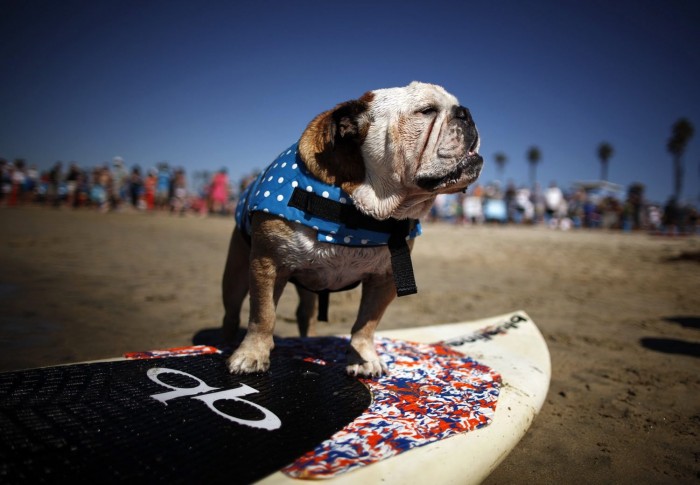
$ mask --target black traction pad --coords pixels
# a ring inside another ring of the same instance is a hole
[[[244,376],[229,375],[225,366],[225,357],[219,354],[69,365],[5,373],[0,373],[0,483],[66,483],[80,479],[90,483],[157,482],[180,483],[251,483],[277,471],[339,430],[363,412],[371,402],[371,396],[364,384],[347,376],[339,366],[325,366],[273,354],[271,372]]]

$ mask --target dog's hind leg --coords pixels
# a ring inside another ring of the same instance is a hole
[[[316,294],[298,285],[295,285],[299,298],[299,303],[296,311],[296,315],[299,332],[301,337],[314,336],[316,335],[316,303],[318,298]]]
[[[223,335],[226,341],[232,342],[236,339],[240,325],[240,314],[242,304],[249,290],[250,247],[237,227],[233,232],[230,243],[222,283],[222,294],[225,313],[223,320]]]

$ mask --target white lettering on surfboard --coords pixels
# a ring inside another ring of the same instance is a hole
[[[259,392],[259,391],[243,383],[237,389],[218,390],[221,388],[211,387],[194,375],[174,369],[156,367],[148,370],[147,377],[158,384],[171,389],[170,391],[149,396],[167,405],[169,400],[182,397],[189,397],[200,401],[217,414],[233,422],[250,427],[268,430],[274,430],[281,427],[281,420],[273,412],[262,406],[241,397]],[[263,413],[263,418],[256,420],[244,419],[232,416],[216,408],[215,403],[223,400],[231,400],[244,403],[255,408]],[[193,387],[178,387],[161,381],[159,376],[167,373],[183,375],[195,380],[198,384]]]
[[[493,336],[506,334],[511,329],[517,329],[520,323],[529,321],[528,319],[520,315],[513,315],[508,321],[498,325],[486,327],[470,335],[458,337],[446,340],[440,343],[447,346],[458,347],[468,343],[472,343],[481,340],[487,341],[492,339]]]

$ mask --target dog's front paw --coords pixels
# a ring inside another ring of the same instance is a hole
[[[270,366],[270,354],[273,344],[265,339],[254,339],[247,336],[240,346],[227,360],[227,367],[232,374],[244,374],[267,371]]]
[[[227,361],[227,366],[230,373],[235,374],[246,374],[258,372],[263,372],[268,370],[270,366],[270,362],[269,355],[261,355],[256,353],[242,352],[237,351],[231,355]]]
[[[350,376],[373,377],[377,377],[389,373],[388,368],[378,355],[375,350],[373,342],[353,341],[350,345],[347,355],[348,363],[346,367],[346,371]]]
[[[359,364],[351,364],[346,367],[346,371],[350,376],[371,377],[380,377],[381,375],[388,374],[388,369],[385,363],[379,359],[370,361]]]

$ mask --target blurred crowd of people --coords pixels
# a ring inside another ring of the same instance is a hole
[[[430,213],[430,219],[465,224],[480,224],[489,223],[543,225],[553,229],[566,230],[580,228],[622,230],[626,231],[641,230],[671,234],[696,234],[698,230],[698,209],[690,204],[680,204],[672,197],[665,204],[651,203],[644,198],[644,186],[636,183],[629,187],[626,194],[615,194],[601,190],[589,190],[580,186],[566,192],[553,181],[545,190],[536,184],[533,190],[525,186],[516,187],[512,182],[503,191],[498,184],[476,185],[469,189],[466,193],[439,195]]]
[[[232,184],[225,167],[213,174],[202,173],[205,177],[193,189],[183,168],[171,168],[165,161],[144,172],[138,164],[128,169],[122,159],[115,158],[111,164],[107,163],[86,170],[73,163],[56,162],[50,170],[40,172],[35,165],[28,165],[21,159],[9,162],[0,158],[0,206],[16,206],[28,204],[41,204],[54,207],[89,208],[106,212],[116,210],[163,211],[183,215],[187,214],[231,216],[234,212],[239,194],[256,178],[257,173],[253,173]],[[475,185],[465,193],[438,196],[427,220],[467,224],[484,224],[488,223],[544,225],[553,229],[567,230],[576,228],[638,230],[676,234],[695,234],[698,230],[698,211],[694,206],[678,204],[672,197],[664,205],[645,201],[643,185],[635,184],[629,187],[626,194],[613,194],[579,187],[566,191],[553,182],[543,190],[536,184],[533,190],[510,183],[503,189],[499,184]]]
[[[56,162],[50,170],[39,171],[35,165],[27,165],[22,159],[11,163],[0,159],[0,205],[9,207],[30,204],[37,204],[55,207],[67,207],[75,209],[94,209],[105,212],[117,210],[164,211],[182,215],[189,213],[204,215],[212,213],[225,215],[233,212],[235,204],[226,169],[222,168],[207,180],[199,190],[193,192],[188,184],[188,178],[184,169],[180,167],[172,168],[165,162],[157,164],[154,168],[144,170],[137,164],[128,169],[122,159],[116,158],[111,164],[107,163],[88,169],[82,168],[75,163],[70,163],[64,166],[63,162]]]

